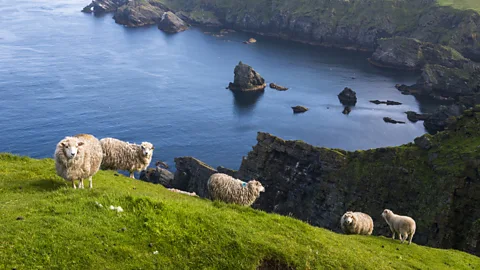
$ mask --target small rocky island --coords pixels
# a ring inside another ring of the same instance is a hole
[[[235,91],[245,92],[252,91],[262,91],[266,88],[266,84],[264,79],[249,65],[245,64],[240,61],[238,65],[234,68],[234,82],[229,84],[228,89]]]

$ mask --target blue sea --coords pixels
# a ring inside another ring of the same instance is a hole
[[[173,157],[194,156],[213,166],[239,167],[241,160],[255,144],[258,131],[268,132],[285,139],[299,139],[317,146],[341,148],[351,150],[400,145],[409,142],[425,132],[422,122],[409,123],[404,112],[409,110],[426,112],[432,109],[432,104],[423,103],[410,96],[403,95],[393,87],[396,83],[413,84],[419,74],[382,70],[369,65],[366,59],[369,54],[312,46],[239,32],[216,37],[218,30],[195,28],[173,35],[161,32],[156,27],[130,28],[115,24],[111,14],[97,17],[79,12],[90,1],[68,0],[20,0],[0,2],[0,151],[40,158],[52,157],[56,145],[63,137],[80,133],[91,133],[99,138],[113,137],[132,142],[149,141],[156,146],[153,160],[162,160],[173,166]],[[284,92],[267,88],[263,94],[249,95],[235,95],[225,88],[233,78],[234,67],[240,61],[249,64],[269,82],[273,82],[291,88]],[[357,92],[358,102],[349,115],[342,114],[343,107],[336,96],[346,86]],[[376,105],[368,102],[373,99],[400,101],[402,106]],[[310,110],[303,114],[293,114],[291,106],[306,105]],[[386,116],[405,121],[405,125],[387,124],[381,119]],[[247,45],[241,42],[251,37],[257,38],[258,43]]]

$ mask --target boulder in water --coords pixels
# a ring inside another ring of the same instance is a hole
[[[289,89],[289,88],[278,85],[274,83],[270,83],[270,88],[275,89],[281,91],[285,91]]]
[[[294,106],[296,107],[292,107],[294,113],[303,113],[309,110],[307,107],[301,106]]]
[[[346,106],[355,106],[355,105],[357,101],[356,92],[351,89],[347,87],[337,96],[342,104]]]

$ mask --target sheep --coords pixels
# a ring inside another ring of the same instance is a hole
[[[232,203],[241,205],[248,206],[252,205],[255,200],[260,196],[260,192],[265,192],[265,189],[259,181],[252,180],[247,183],[222,173],[216,173],[211,175],[209,179],[207,184],[210,197],[213,200],[218,200],[223,201],[227,203]]]
[[[368,215],[364,213],[360,212],[356,212],[348,211],[341,218],[340,224],[341,224],[342,231],[346,234],[372,235],[373,230],[373,226],[374,227],[372,218]]]
[[[96,174],[100,168],[103,157],[103,153],[101,145],[98,139],[89,134],[81,134],[71,137],[67,136],[57,144],[54,155],[56,172],[61,177],[68,181],[71,181],[74,189],[76,189],[75,180],[79,180],[78,188],[84,188],[83,179],[89,178],[89,188],[93,188],[92,176]]]
[[[391,239],[395,239],[395,235],[398,235],[402,244],[409,236],[409,246],[411,243],[416,230],[416,223],[411,217],[398,215],[394,214],[391,210],[385,209],[382,214],[382,216],[385,220],[393,234]]]
[[[130,172],[130,178],[135,179],[134,175],[134,171],[139,171],[146,170],[152,159],[154,147],[150,142],[142,142],[141,145],[133,144],[113,138],[104,138],[100,140],[104,155],[103,161],[101,167],[102,170],[125,170]]]

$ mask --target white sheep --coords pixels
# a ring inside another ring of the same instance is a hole
[[[382,216],[385,220],[389,226],[393,234],[391,239],[395,239],[396,234],[398,235],[402,244],[409,236],[409,244],[411,244],[414,235],[416,230],[416,223],[411,217],[398,215],[394,214],[391,210],[385,209],[382,214]]]
[[[67,181],[72,181],[73,187],[76,189],[75,180],[79,180],[78,188],[84,188],[83,179],[89,178],[89,188],[93,188],[92,177],[99,170],[103,157],[103,153],[101,145],[98,139],[89,134],[81,134],[71,137],[66,137],[57,144],[54,156],[55,162],[56,173]]]
[[[360,212],[356,212],[348,211],[341,218],[340,224],[341,224],[342,231],[346,234],[372,235],[373,230],[373,226],[374,227],[372,218],[368,215],[364,213]]]
[[[255,200],[260,196],[260,192],[264,192],[265,190],[261,183],[255,180],[252,180],[247,183],[222,173],[216,173],[211,175],[209,179],[207,184],[209,193],[212,200],[219,200],[223,201],[227,203],[233,203],[241,205],[248,206],[252,205]]]
[[[153,152],[154,148],[152,144],[148,142],[142,142],[141,145],[133,144],[113,138],[104,138],[100,140],[104,155],[101,167],[104,170],[125,170],[130,172],[130,178],[134,178],[134,171],[141,171],[147,169],[152,159]]]

